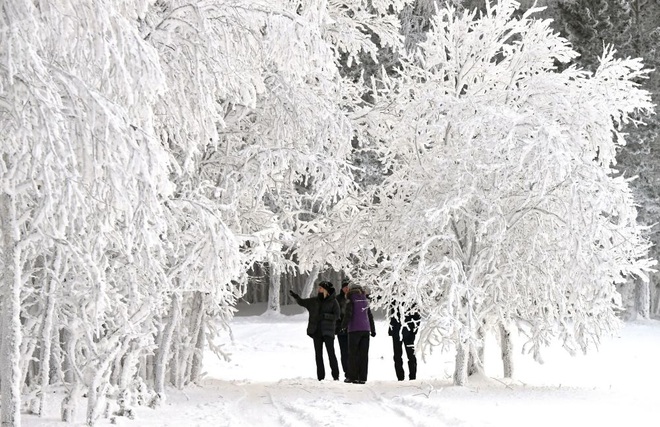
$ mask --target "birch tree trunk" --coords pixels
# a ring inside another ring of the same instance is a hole
[[[197,350],[197,341],[199,337],[203,322],[205,311],[205,301],[204,294],[197,290],[193,294],[190,311],[184,316],[189,319],[189,326],[186,333],[182,338],[180,347],[181,351],[181,355],[179,359],[180,366],[178,370],[178,378],[176,384],[181,387],[186,385],[193,381],[193,375],[192,374],[195,357]]]
[[[61,401],[61,420],[66,423],[73,423],[78,404],[78,398],[82,390],[82,387],[78,378],[76,377],[70,387],[67,391],[65,398]]]
[[[39,317],[44,315],[35,313],[28,309],[22,311],[22,322],[19,320],[22,340],[21,341],[18,360],[19,360],[19,371],[22,375],[19,379],[19,383],[21,387],[26,386],[30,387],[35,381],[31,375],[35,373],[33,368],[32,370],[30,365],[34,363],[35,355],[35,351],[37,347],[37,339],[36,337],[39,333]],[[19,319],[21,314],[19,312]]]
[[[154,390],[157,395],[155,404],[157,405],[164,398],[166,369],[168,363],[174,330],[178,324],[181,312],[180,301],[181,296],[177,293],[173,293],[170,313],[167,324],[163,332],[156,355],[154,363]]]
[[[126,398],[129,396],[129,389],[133,378],[140,375],[138,371],[140,368],[140,358],[141,349],[139,343],[139,339],[132,339],[126,347],[127,351],[124,353],[124,357],[120,359],[122,362],[119,371],[117,386],[118,390],[116,403],[120,407],[116,414],[122,416],[132,417],[132,402]]]
[[[100,410],[105,400],[106,391],[109,385],[109,381],[107,381],[110,371],[110,366],[112,362],[122,350],[122,346],[117,343],[113,350],[108,354],[99,363],[92,381],[88,388],[87,414],[86,417],[87,426],[92,427],[96,422],[100,416]]]
[[[55,304],[53,292],[56,286],[56,277],[51,277],[46,283],[46,288],[44,289],[45,305],[45,311],[41,334],[41,365],[39,390],[37,394],[39,402],[37,411],[38,415],[42,416],[44,412],[44,405],[46,390],[50,382],[50,369],[53,322]],[[56,247],[53,269],[53,274],[59,274],[61,265],[61,257],[60,250]]]
[[[272,261],[269,265],[269,287],[268,296],[267,313],[280,313],[280,297],[281,281],[281,277],[279,269]]]
[[[506,328],[504,324],[500,324],[501,346],[501,354],[503,365],[503,373],[505,378],[512,378],[514,370],[513,360],[512,356],[513,348],[510,331]]]
[[[178,389],[182,389],[181,376],[181,371],[185,371],[185,367],[182,368],[181,364],[182,354],[182,350],[181,331],[178,325],[173,331],[172,337],[170,341],[170,347],[171,355],[169,358],[169,363],[170,383]],[[183,319],[183,314],[179,316]],[[180,319],[179,323],[181,323]]]
[[[21,374],[19,365],[20,359],[21,335],[20,312],[20,293],[22,277],[21,252],[18,243],[20,235],[16,220],[17,216],[15,198],[5,192],[0,195],[0,221],[3,237],[4,269],[2,288],[2,342],[0,346],[0,392],[2,396],[0,400],[1,422],[2,427],[16,427],[21,425],[20,406],[21,408],[20,382]]]
[[[195,351],[193,355],[191,371],[190,376],[190,382],[195,383],[198,381],[202,372],[203,362],[203,357],[206,340],[206,315],[203,316],[202,321],[199,329],[195,347]]]
[[[20,381],[22,388],[22,393],[31,396],[27,403],[27,411],[31,414],[39,414],[39,403],[38,398],[40,386],[40,377],[43,346],[39,341],[43,330],[46,313],[47,300],[46,295],[51,275],[47,274],[46,263],[51,261],[49,257],[39,255],[31,259],[32,273],[28,283],[23,284],[22,288],[33,290],[27,298],[22,299],[21,320],[22,339],[21,346],[21,371],[22,377]]]
[[[314,266],[310,272],[305,283],[303,290],[301,295],[305,298],[309,297],[312,291],[313,287],[314,284],[318,276],[320,268],[316,266]]]
[[[60,332],[61,346],[64,350],[64,380],[68,386],[66,395],[61,404],[61,417],[62,421],[69,423],[73,422],[78,406],[80,397],[82,393],[82,375],[78,369],[76,352],[77,342],[78,341],[77,330],[63,328]]]
[[[193,383],[197,381],[202,370],[203,354],[206,332],[205,328],[206,314],[206,296],[201,292],[195,292],[195,308],[197,312],[194,325],[191,329],[192,333],[192,338],[191,347],[193,351],[190,362],[190,371],[188,381]]]

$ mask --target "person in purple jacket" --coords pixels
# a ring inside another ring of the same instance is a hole
[[[369,305],[369,301],[362,287],[357,285],[353,285],[348,292],[345,315],[342,324],[342,329],[346,330],[348,334],[348,370],[345,382],[363,384],[367,381],[368,367],[368,357],[370,336],[375,338],[376,332],[373,317]]]

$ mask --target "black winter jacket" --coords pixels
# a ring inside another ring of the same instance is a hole
[[[390,323],[388,334],[391,336],[397,336],[401,334],[405,335],[412,334],[414,336],[417,332],[418,327],[421,319],[421,316],[414,305],[405,315],[402,323],[394,306],[392,304],[389,309]]]
[[[340,308],[340,316],[337,321],[336,326],[336,334],[346,334],[346,331],[342,329],[342,325],[345,315],[347,302],[347,298],[343,291],[340,290],[336,298]]]
[[[309,314],[307,333],[310,337],[319,336],[335,336],[336,323],[340,316],[340,308],[335,296],[334,292],[325,298],[320,294],[315,297],[302,299],[299,295],[292,293],[291,294],[298,304],[304,307],[308,310]]]

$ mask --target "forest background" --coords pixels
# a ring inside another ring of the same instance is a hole
[[[437,4],[431,0],[329,1],[41,1],[3,0],[0,4],[0,126],[3,134],[0,173],[2,319],[0,357],[2,426],[20,425],[21,412],[43,413],[44,396],[55,387],[62,388],[61,419],[69,421],[84,395],[88,425],[96,424],[108,399],[118,402],[121,412],[136,404],[161,405],[168,385],[181,388],[200,379],[203,349],[212,346],[219,327],[231,321],[237,301],[268,302],[269,313],[278,313],[291,288],[308,295],[317,279],[350,279],[369,287],[382,307],[396,301],[398,311],[419,306],[427,319],[420,335],[420,351],[433,347],[456,350],[455,384],[465,384],[468,374],[481,371],[484,333],[493,329],[500,335],[506,376],[511,376],[509,330],[513,327],[528,337],[525,351],[538,358],[550,338],[560,337],[569,352],[584,351],[624,320],[660,315],[660,295],[653,260],[658,258],[658,116],[653,114],[660,90],[656,69],[660,60],[660,5],[657,1],[591,0],[486,3],[470,0]]]

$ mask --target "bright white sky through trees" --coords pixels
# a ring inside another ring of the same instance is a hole
[[[274,317],[246,315],[265,310],[263,304],[242,309],[232,323],[233,343],[227,333],[217,341],[231,357],[231,361],[221,361],[210,353],[205,356],[206,377],[199,387],[191,386],[182,391],[168,390],[168,400],[159,410],[137,407],[135,420],[117,417],[117,425],[130,427],[183,426],[218,427],[267,426],[434,426],[521,426],[547,427],[596,426],[643,426],[657,418],[659,370],[655,368],[660,350],[660,321],[628,322],[617,336],[604,339],[600,350],[572,357],[557,345],[545,351],[545,364],[539,365],[528,356],[521,355],[519,345],[515,350],[517,373],[513,381],[501,380],[501,364],[494,344],[486,356],[486,373],[491,379],[471,378],[467,387],[452,387],[453,355],[436,352],[420,363],[418,381],[396,382],[392,361],[391,340],[388,335],[384,318],[377,315],[377,336],[371,340],[368,383],[363,386],[315,379],[313,341],[305,335],[307,313],[298,307],[283,307],[283,313],[299,313]],[[25,414],[23,421],[24,427],[66,426],[58,420],[59,407],[52,407],[43,419]],[[101,419],[97,425],[110,425],[110,419]]]

